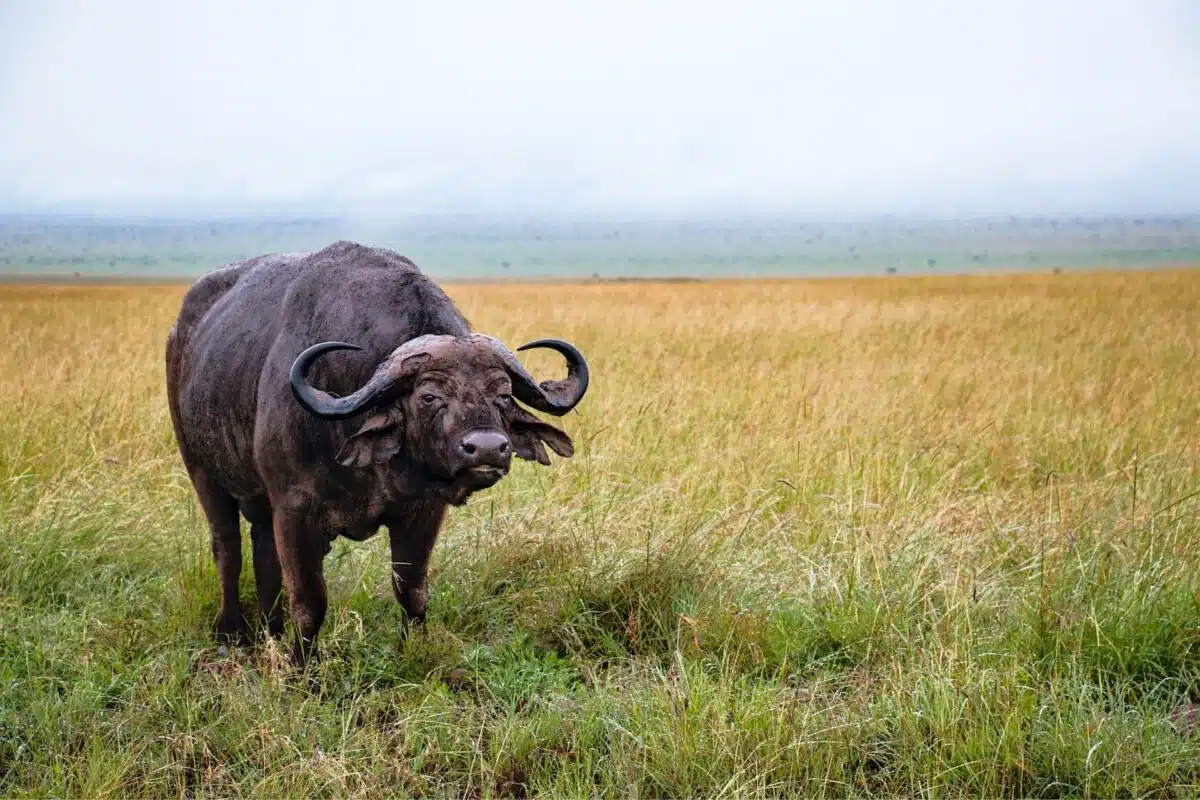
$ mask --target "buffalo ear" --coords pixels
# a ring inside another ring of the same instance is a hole
[[[357,432],[347,439],[337,454],[336,459],[342,466],[360,468],[387,461],[402,450],[402,437],[404,417],[402,410],[394,406],[390,408],[373,414],[367,418]]]
[[[543,442],[560,457],[569,458],[574,454],[573,442],[567,434],[518,407],[512,421],[510,436],[514,454],[523,459],[536,461],[544,465],[551,463]]]

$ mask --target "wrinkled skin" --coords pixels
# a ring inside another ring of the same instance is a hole
[[[166,357],[168,398],[177,444],[211,529],[212,550],[223,592],[215,631],[222,640],[245,637],[249,628],[236,593],[242,562],[239,514],[249,521],[259,610],[271,636],[283,633],[282,589],[298,632],[291,656],[300,665],[313,656],[327,606],[322,562],[337,535],[364,541],[386,525],[390,536],[394,590],[408,624],[423,621],[427,604],[426,570],[446,509],[495,484],[509,472],[512,456],[550,464],[546,448],[565,458],[574,454],[570,437],[518,405],[513,391],[557,414],[566,413],[586,392],[586,364],[581,379],[533,383],[506,347],[473,333],[454,303],[409,260],[390,251],[340,242],[315,253],[273,255],[237,262],[202,278],[188,292],[169,336]],[[312,403],[337,403],[385,373],[392,379],[371,405],[345,417],[321,416],[324,406],[308,408],[289,385],[289,371],[300,353],[320,341],[352,343],[318,355],[303,373]]]

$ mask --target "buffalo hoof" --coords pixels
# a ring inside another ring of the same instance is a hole
[[[398,649],[403,649],[407,643],[415,637],[423,634],[428,631],[425,621],[424,615],[416,617],[403,616],[399,630],[398,641]]]
[[[320,651],[314,646],[301,648],[298,642],[289,653],[289,662],[293,670],[293,680],[298,681],[301,686],[311,694],[320,697],[323,688],[316,668],[321,660]]]
[[[266,618],[265,624],[260,627],[260,635],[272,639],[277,640],[282,639],[284,632],[284,620],[280,617]]]
[[[322,656],[314,641],[306,643],[298,638],[294,643],[289,654],[289,662],[292,667],[301,670],[308,670],[320,662]]]
[[[251,640],[248,623],[243,615],[238,615],[223,616],[218,619],[214,627],[214,637],[223,647],[236,646],[250,646]]]

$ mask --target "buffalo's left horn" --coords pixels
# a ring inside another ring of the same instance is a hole
[[[518,400],[537,410],[558,416],[564,415],[577,406],[587,392],[590,376],[588,365],[582,353],[570,343],[559,339],[540,339],[523,344],[517,351],[523,351],[540,348],[553,350],[564,356],[567,362],[568,374],[565,380],[536,382],[508,347],[492,337],[476,334],[500,355],[514,380],[514,394]]]

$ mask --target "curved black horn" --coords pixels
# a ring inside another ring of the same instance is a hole
[[[590,374],[588,366],[581,352],[568,342],[558,339],[541,339],[529,342],[517,349],[522,351],[540,348],[551,349],[564,356],[567,362],[568,374],[566,379],[559,381],[544,381],[539,384],[527,371],[508,347],[494,338],[476,334],[488,342],[501,356],[514,380],[514,394],[518,400],[536,410],[559,416],[566,414],[579,404],[588,389]]]
[[[552,338],[543,338],[526,343],[518,348],[518,352],[541,348],[553,350],[563,356],[567,362],[568,376],[564,381],[544,381],[539,385],[542,390],[554,404],[563,410],[551,413],[565,414],[579,404],[589,388],[590,372],[588,365],[582,353],[572,344],[564,340]]]
[[[309,385],[306,380],[306,374],[317,358],[328,352],[343,350],[363,350],[359,346],[339,341],[326,341],[307,348],[295,359],[290,369],[289,378],[292,393],[300,405],[315,416],[328,420],[340,420],[355,415],[373,400],[381,388],[376,380],[371,381],[349,396],[332,399],[328,394]]]
[[[354,415],[386,399],[397,385],[415,367],[405,363],[414,356],[426,355],[435,348],[442,347],[453,341],[454,336],[429,334],[417,337],[398,347],[380,363],[367,383],[350,395],[334,399],[324,392],[309,385],[306,380],[306,373],[316,359],[324,353],[339,350],[363,350],[358,346],[338,341],[327,341],[309,347],[296,358],[290,370],[290,382],[293,394],[302,407],[314,415],[326,420],[341,420]]]

